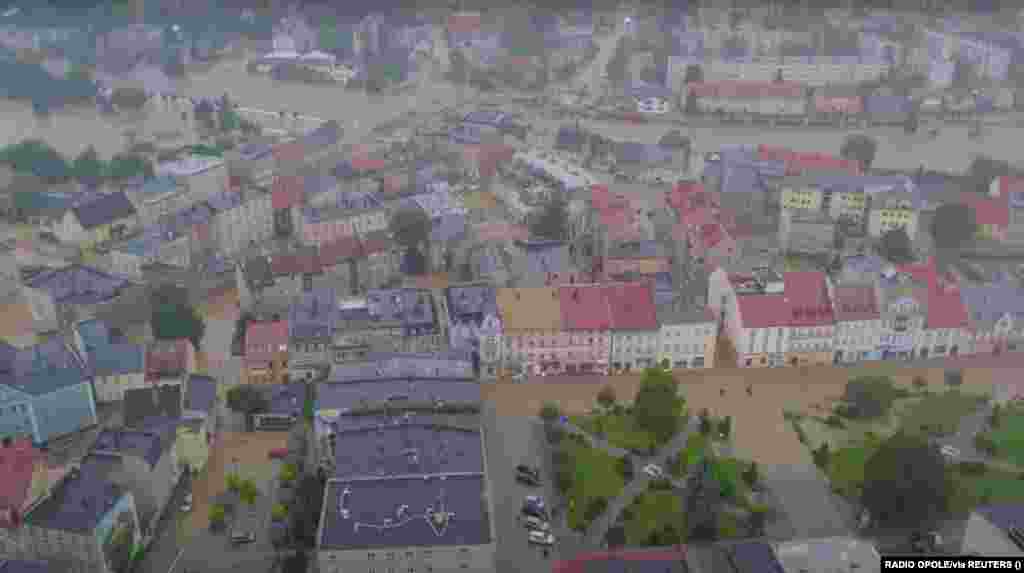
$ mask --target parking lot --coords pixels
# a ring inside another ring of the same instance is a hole
[[[551,527],[557,541],[546,558],[542,549],[528,543],[526,530],[518,521],[525,495],[542,495],[550,508],[557,508],[557,499],[554,494],[542,426],[531,417],[497,415],[493,406],[488,405],[485,410],[483,424],[487,448],[487,467],[491,489],[490,493],[494,509],[494,534],[497,540],[497,572],[502,573],[550,570],[552,562],[562,555],[572,555],[576,553],[578,534],[568,532],[558,524],[563,513],[556,510]],[[516,481],[515,466],[521,464],[540,467],[543,484],[539,487],[527,486]]]

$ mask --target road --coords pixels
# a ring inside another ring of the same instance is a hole
[[[991,403],[975,412],[961,419],[956,433],[950,436],[944,436],[934,441],[941,446],[952,446],[960,452],[957,461],[987,461],[989,456],[977,450],[974,444],[974,437],[988,429],[988,419],[992,412]]]
[[[790,464],[786,465],[765,465],[761,468],[763,484],[772,506],[778,508],[781,518],[766,524],[766,534],[770,537],[793,539],[850,535],[853,519],[852,510],[833,494],[826,479],[813,464]]]
[[[183,474],[178,485],[170,497],[165,511],[157,525],[152,543],[146,550],[145,557],[136,570],[139,573],[181,573],[182,569],[183,551],[187,543],[188,537],[183,519],[184,515],[181,510],[185,495],[191,491],[192,477],[188,474]]]
[[[608,63],[614,54],[619,40],[625,34],[624,17],[616,17],[616,28],[614,32],[597,39],[599,50],[598,54],[584,69],[579,72],[572,82],[577,89],[583,87],[591,96],[596,96],[603,92],[603,87],[605,83],[602,78]]]
[[[487,449],[486,454],[487,471],[490,484],[490,495],[494,511],[493,522],[497,544],[496,559],[498,573],[517,573],[521,571],[538,571],[551,569],[550,562],[562,555],[574,556],[578,549],[576,542],[578,534],[569,531],[560,517],[553,519],[552,527],[558,543],[550,552],[549,559],[545,559],[542,551],[527,542],[525,529],[517,522],[525,495],[540,495],[553,502],[556,498],[551,486],[553,479],[543,427],[536,419],[523,417],[497,416],[493,405],[487,404],[485,408],[483,424]],[[531,488],[515,481],[515,466],[519,464],[526,464],[542,468],[543,487]]]

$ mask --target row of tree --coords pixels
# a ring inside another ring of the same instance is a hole
[[[8,165],[16,172],[31,174],[50,183],[58,183],[74,179],[86,184],[97,184],[104,180],[124,180],[140,176],[153,177],[155,169],[151,161],[142,155],[131,153],[119,153],[107,161],[102,160],[94,147],[90,146],[70,160],[44,141],[36,139],[30,139],[0,149],[0,163]]]

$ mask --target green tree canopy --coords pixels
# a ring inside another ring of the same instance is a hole
[[[563,241],[568,239],[568,206],[566,200],[559,195],[555,195],[544,207],[541,213],[531,224],[530,233],[536,237],[550,240]]]
[[[228,407],[233,411],[248,415],[256,414],[264,412],[269,408],[269,403],[267,397],[257,388],[253,386],[243,384],[231,388],[226,395],[226,402]]]
[[[422,209],[409,207],[400,209],[393,214],[389,227],[396,243],[407,249],[423,246],[428,243],[432,226],[430,218]]]
[[[104,174],[105,166],[94,146],[91,145],[76,157],[72,165],[72,170],[75,178],[82,183],[98,183]]]
[[[72,173],[71,167],[62,155],[55,149],[44,141],[36,139],[29,139],[0,149],[0,162],[9,165],[14,171],[31,174],[52,183],[66,180]]]
[[[848,416],[859,418],[875,418],[880,417],[888,413],[897,395],[897,391],[892,380],[884,376],[862,376],[849,380],[845,388],[844,399]]]
[[[878,145],[876,139],[864,134],[852,134],[845,137],[840,150],[841,158],[855,160],[860,162],[862,169],[869,170],[876,156]]]
[[[647,368],[643,372],[639,389],[634,401],[633,414],[638,425],[652,434],[660,441],[665,441],[677,432],[681,416],[680,406],[682,399],[678,396],[677,383],[670,372],[657,368]]]
[[[942,517],[949,511],[954,485],[940,453],[923,438],[901,432],[881,443],[865,464],[863,489],[860,501],[878,523],[896,527],[920,527]]]
[[[956,249],[960,248],[974,236],[977,230],[977,226],[974,209],[969,206],[961,203],[948,203],[939,206],[936,210],[931,225],[930,232],[936,246],[941,248]]]
[[[296,490],[295,504],[291,513],[292,520],[291,527],[293,538],[305,547],[314,547],[320,514],[322,507],[324,491],[323,484],[313,475],[304,475],[300,481]]]
[[[1011,174],[1011,167],[1009,163],[1001,160],[996,160],[988,156],[980,155],[972,160],[965,175],[967,179],[966,190],[972,191],[981,194],[987,194],[993,181],[1000,176],[1006,176]]]
[[[147,159],[141,155],[129,153],[125,153],[115,155],[108,164],[107,171],[107,176],[112,179],[117,180],[130,179],[135,177],[142,176],[149,178],[153,177],[155,170],[153,164]]]
[[[879,245],[880,253],[889,261],[895,263],[905,263],[913,260],[913,250],[911,240],[905,229],[901,227],[886,231],[882,236]]]
[[[182,338],[188,338],[197,349],[201,347],[201,343],[205,333],[205,323],[197,311],[189,305],[176,302],[155,302],[151,322],[154,338],[161,340],[170,340]]]

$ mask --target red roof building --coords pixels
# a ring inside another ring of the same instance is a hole
[[[559,287],[559,293],[563,328],[570,331],[607,331],[612,325],[611,311],[605,289],[602,285],[572,285]]]
[[[304,180],[302,176],[296,175],[276,175],[273,181],[272,188],[272,206],[274,210],[286,209],[302,204],[304,197]]]
[[[839,158],[828,154],[812,152],[797,152],[784,148],[765,145],[759,145],[758,150],[758,159],[763,161],[770,160],[785,161],[787,174],[794,175],[816,171],[832,171],[845,172],[855,175],[861,174],[861,165],[858,161]]]
[[[358,238],[354,236],[346,236],[322,245],[319,250],[319,264],[321,268],[325,269],[357,259],[363,255],[362,250],[362,246]]]
[[[684,545],[670,547],[640,548],[626,548],[618,550],[594,552],[579,554],[574,559],[557,561],[552,569],[553,573],[608,573],[632,571],[657,571],[661,573],[683,573],[690,570],[686,565],[686,549]],[[635,566],[627,565],[635,562]]]
[[[193,344],[188,340],[183,338],[172,340],[157,340],[150,343],[147,348],[145,362],[145,377],[147,381],[155,383],[179,382],[186,376],[195,371],[195,350]]]
[[[482,26],[482,15],[478,12],[461,12],[452,14],[448,17],[447,28],[450,33],[463,34],[471,33],[480,30]]]
[[[288,320],[283,320],[268,322],[251,322],[247,325],[245,340],[245,362],[247,367],[251,369],[271,369],[274,362],[279,361],[282,355],[286,356],[289,339]]]
[[[837,286],[833,292],[833,306],[836,322],[854,322],[876,320],[880,318],[877,295],[873,286],[869,285],[852,285],[848,286]]]
[[[517,225],[504,221],[486,221],[478,223],[473,226],[473,230],[477,240],[483,242],[525,241],[529,239],[529,232],[525,227]]]
[[[789,325],[790,315],[789,305],[784,295],[774,294],[754,295],[744,295],[736,297],[739,317],[741,327],[746,329],[780,327],[785,327]]]
[[[45,480],[45,456],[33,446],[30,438],[22,438],[7,442],[0,448],[0,527],[13,528],[20,524],[22,513],[32,502],[33,481],[40,477]]]
[[[975,219],[981,234],[988,238],[996,240],[1004,240],[1010,223],[1010,213],[1009,194],[1001,192],[999,196],[991,197],[965,191],[962,195],[962,202],[972,208],[975,214]]]
[[[698,264],[703,263],[707,269],[712,270],[732,260],[738,250],[735,240],[727,231],[721,223],[711,222],[696,226],[687,226],[687,239],[689,243],[691,255],[697,260]]]
[[[934,257],[930,257],[926,262],[901,266],[897,270],[908,274],[916,280],[925,283],[927,287],[927,315],[925,321],[925,329],[970,329],[970,319],[968,310],[961,296],[959,287],[955,276],[950,273],[939,273],[936,264]]]
[[[604,285],[603,290],[605,291],[609,307],[612,326],[613,330],[658,330],[658,325],[652,285],[647,282],[634,282],[630,283],[619,283]]]
[[[272,272],[276,276],[285,276],[308,275],[320,274],[322,271],[319,254],[315,248],[306,248],[296,252],[282,253],[276,254],[270,257],[270,264]]]
[[[300,163],[305,159],[305,149],[301,142],[295,141],[293,142],[281,143],[273,147],[272,153],[279,167],[284,165]]]
[[[799,272],[788,272],[783,275],[785,297],[788,302],[789,310],[791,315],[790,326],[797,327],[810,327],[827,326],[834,323],[834,316],[831,302],[829,297],[825,274],[818,271],[801,271]]]

